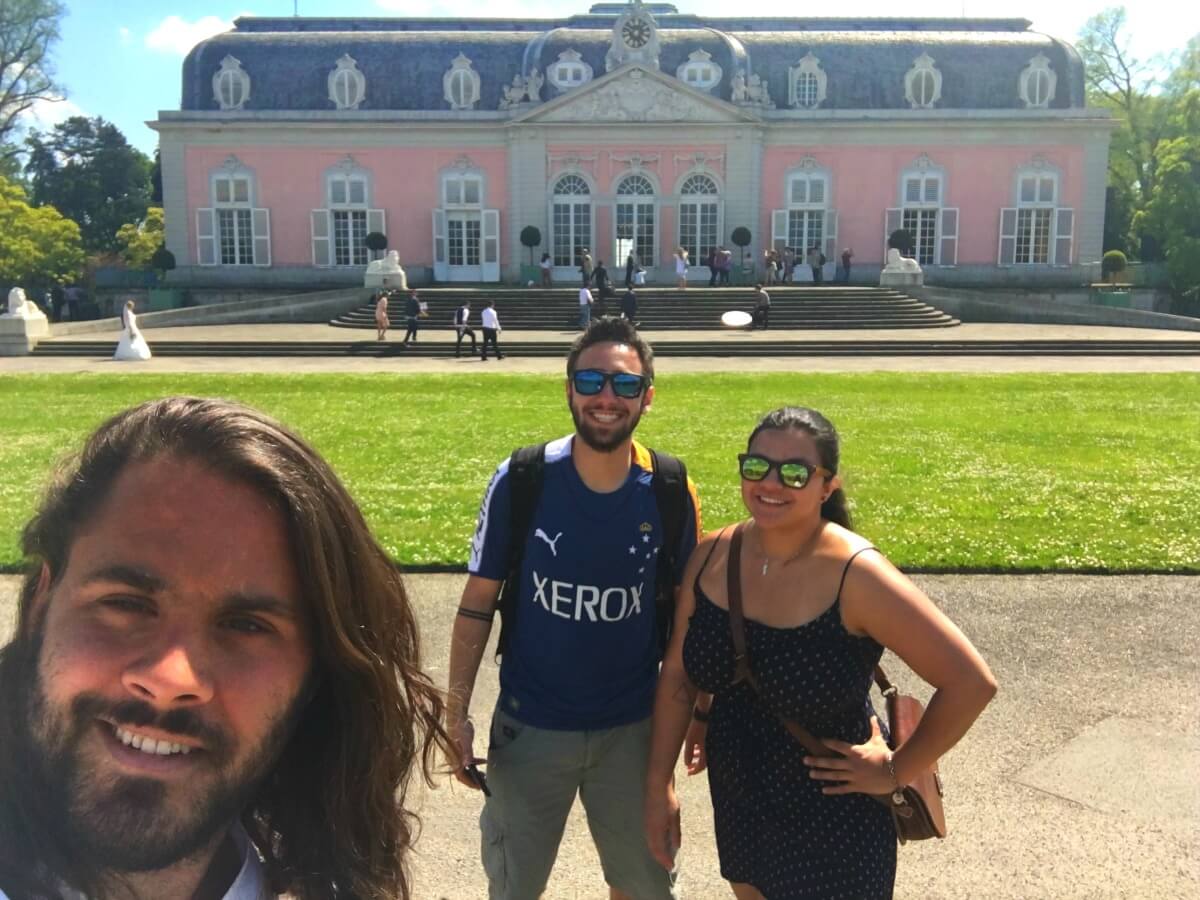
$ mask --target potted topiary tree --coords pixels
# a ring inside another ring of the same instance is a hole
[[[527,285],[536,284],[540,276],[538,268],[534,262],[534,249],[541,245],[542,238],[540,230],[535,226],[530,225],[523,228],[520,233],[519,238],[522,245],[529,249],[529,264],[521,266],[521,283]]]
[[[745,262],[745,249],[752,241],[752,233],[746,226],[738,226],[731,231],[730,239],[732,243],[740,248],[739,272],[738,283],[744,283],[753,278],[753,266],[748,272]]]
[[[1101,260],[1101,277],[1107,279],[1107,285],[1103,287],[1098,285],[1093,287],[1097,300],[1101,305],[1119,307],[1128,307],[1130,303],[1129,291],[1117,286],[1117,278],[1127,270],[1127,258],[1122,251],[1113,249],[1104,253]]]
[[[179,290],[161,286],[149,289],[149,309],[153,311],[157,310],[177,308],[183,305],[183,293]],[[167,272],[176,268],[176,260],[174,254],[163,243],[154,252],[150,260],[151,268],[158,273],[158,281],[160,285],[164,284]]]
[[[366,246],[372,253],[372,259],[378,258],[374,254],[381,253],[387,249],[388,241],[386,235],[380,232],[370,232],[365,237],[364,242]]]

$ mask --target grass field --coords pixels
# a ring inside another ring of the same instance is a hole
[[[759,414],[787,402],[820,408],[838,425],[843,437],[842,470],[858,528],[902,567],[921,569],[1200,572],[1200,375],[1027,375],[959,376],[926,374],[678,375],[659,378],[657,403],[639,428],[639,438],[683,457],[700,489],[706,527],[716,527],[742,515],[734,459]],[[495,465],[517,445],[557,437],[571,430],[560,377],[488,375],[484,377],[371,375],[153,376],[15,376],[0,379],[0,568],[19,565],[19,532],[54,461],[73,447],[105,416],[144,399],[174,393],[226,396],[248,402],[283,419],[312,441],[339,471],[391,556],[409,565],[464,564],[479,499]]]

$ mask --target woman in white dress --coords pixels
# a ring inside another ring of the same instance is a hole
[[[122,312],[123,330],[113,358],[117,360],[148,360],[152,355],[148,345],[137,326],[134,310],[134,301],[128,300]]]
[[[677,282],[677,288],[680,290],[686,290],[687,284],[687,276],[689,264],[687,250],[681,246],[676,248],[674,259],[675,271]]]

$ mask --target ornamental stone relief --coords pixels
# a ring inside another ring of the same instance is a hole
[[[627,76],[603,86],[547,114],[544,121],[570,122],[589,121],[620,121],[649,122],[694,121],[714,118],[713,111],[703,104],[649,77],[642,71],[635,69]]]

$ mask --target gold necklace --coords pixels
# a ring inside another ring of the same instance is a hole
[[[785,567],[796,560],[810,549],[820,535],[823,528],[819,527],[816,531],[797,552],[779,562],[780,567]],[[772,558],[763,551],[760,554],[763,559],[761,573],[762,577],[767,575]],[[761,549],[762,545],[761,539],[758,540]],[[757,532],[757,526],[755,523],[755,528]]]

